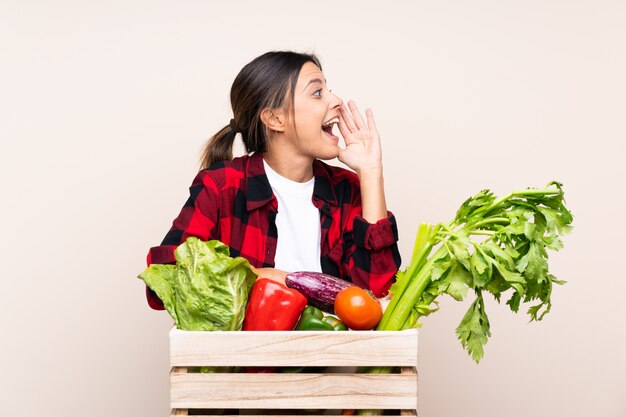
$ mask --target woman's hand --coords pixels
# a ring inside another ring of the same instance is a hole
[[[368,222],[372,224],[387,217],[386,201],[384,191],[384,185],[382,169],[382,156],[380,140],[371,109],[366,109],[367,126],[353,101],[348,101],[349,111],[342,105],[340,109],[340,115],[339,128],[346,144],[346,149],[340,150],[338,159],[356,172],[359,178],[360,183],[362,206],[362,217]]]
[[[273,268],[253,268],[254,272],[258,275],[257,279],[263,278],[267,278],[275,281],[285,285],[285,279],[288,273],[288,272]]]
[[[366,108],[367,126],[353,101],[348,101],[348,105],[349,109],[342,105],[340,111],[339,129],[346,145],[345,149],[341,150],[339,153],[338,159],[352,169],[360,176],[362,172],[371,172],[382,171],[382,155],[379,135],[374,120],[372,111]]]

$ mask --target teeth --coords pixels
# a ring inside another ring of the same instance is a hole
[[[339,122],[339,118],[337,117],[334,118],[328,121],[321,126],[325,127],[330,126],[332,124],[337,123]]]

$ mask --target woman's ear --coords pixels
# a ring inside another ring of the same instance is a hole
[[[286,117],[285,112],[281,109],[276,109],[264,108],[260,114],[261,120],[270,130],[278,132],[284,132],[286,127]]]

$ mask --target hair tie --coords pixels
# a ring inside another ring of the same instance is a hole
[[[239,133],[239,130],[236,124],[234,119],[230,119],[230,126],[231,130],[235,132],[235,133]]]

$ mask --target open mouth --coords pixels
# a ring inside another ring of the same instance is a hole
[[[333,127],[339,122],[339,118],[335,116],[335,118],[329,120],[322,125],[322,129],[326,135],[335,140],[339,140],[337,136],[333,134]]]

